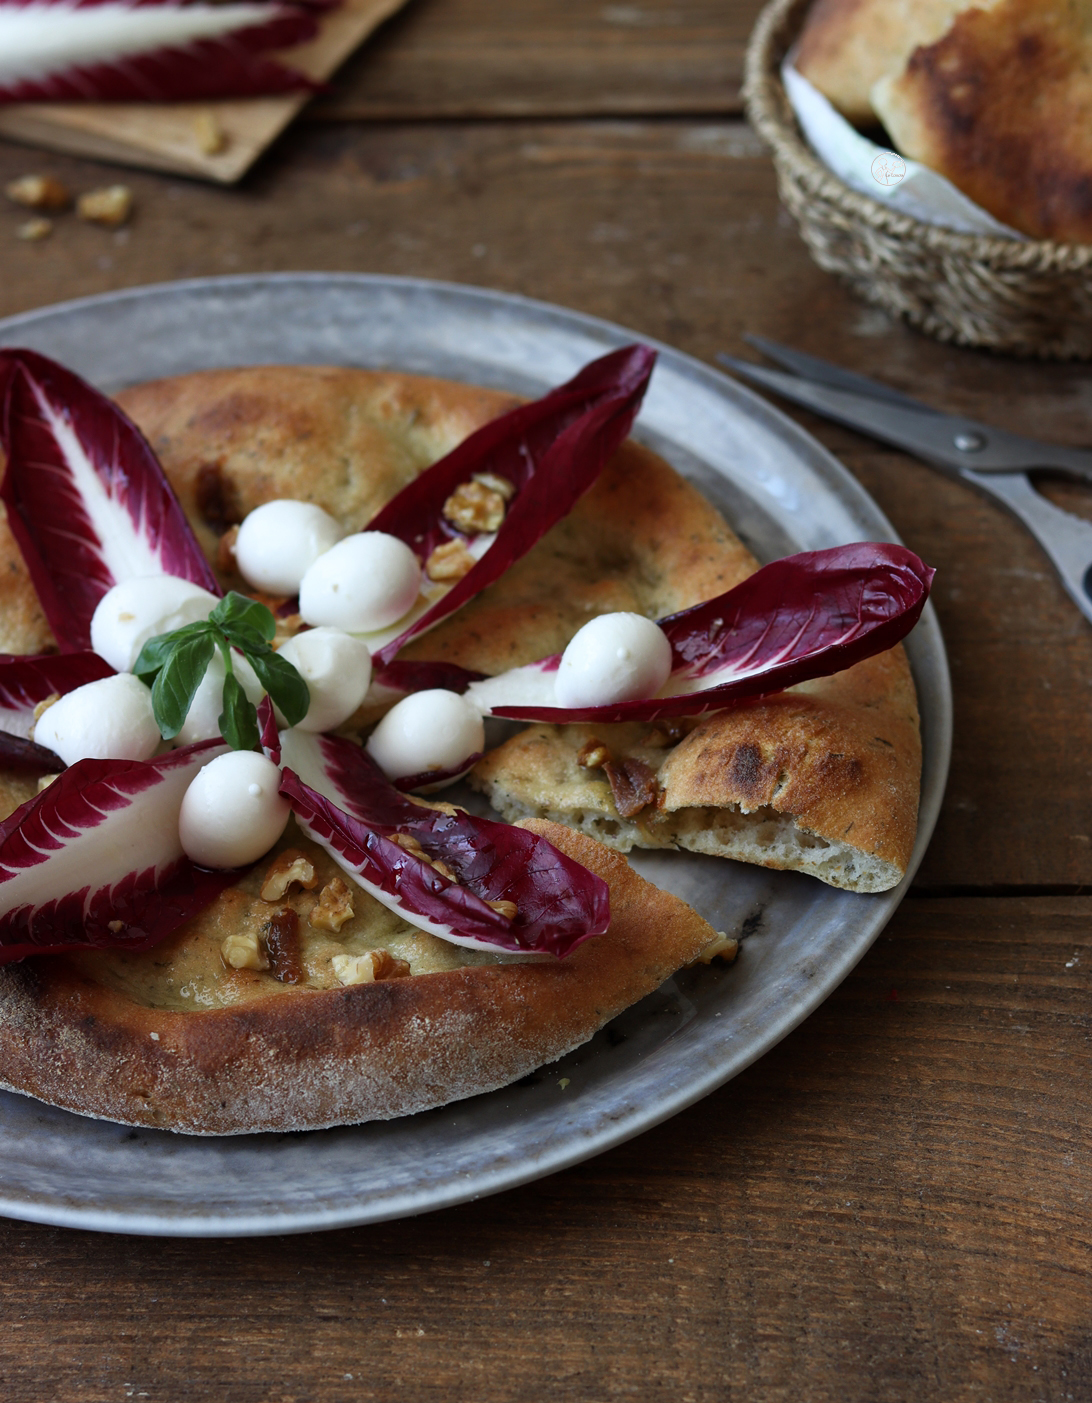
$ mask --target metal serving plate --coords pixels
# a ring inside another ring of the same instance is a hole
[[[0,1094],[0,1215],[82,1228],[144,1234],[223,1236],[306,1231],[412,1215],[513,1187],[595,1155],[668,1118],[737,1074],[779,1041],[825,999],[872,944],[905,893],[906,885],[878,897],[843,893],[806,878],[688,854],[636,855],[638,870],[688,900],[718,928],[746,937],[735,967],[683,972],[567,1058],[510,1087],[413,1117],[326,1132],[200,1139],[123,1127],[73,1115],[16,1095]],[[333,363],[419,372],[536,395],[567,378],[584,362],[639,337],[621,327],[530,300],[473,288],[382,276],[303,274],[199,280],[140,289],[69,303],[0,322],[0,344],[28,346],[56,358],[108,391],[139,381],[204,368],[263,363]],[[664,346],[635,433],[701,486],[762,559],[862,539],[898,539],[869,496],[822,446],[755,394],[704,364]],[[922,712],[925,758],[915,870],[933,830],[947,777],[951,736],[951,694],[942,637],[930,606],[908,644]]]

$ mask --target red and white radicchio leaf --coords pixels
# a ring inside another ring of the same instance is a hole
[[[201,767],[227,747],[211,740],[150,761],[80,760],[0,824],[0,964],[34,955],[86,948],[145,949],[159,942],[200,911],[239,876],[237,872],[211,872],[196,867],[183,855],[178,832],[179,811],[186,788]]]
[[[565,956],[585,940],[606,931],[611,920],[607,884],[534,833],[458,811],[450,814],[414,803],[391,785],[364,750],[343,738],[289,731],[282,735],[284,768],[281,793],[289,800],[300,826],[376,899],[414,925],[451,942],[473,948]],[[487,903],[513,902],[517,914],[510,918]],[[437,871],[427,859],[440,860],[454,875],[454,881]],[[398,843],[399,836],[419,846],[424,858]]]
[[[483,426],[445,457],[421,474],[379,512],[366,529],[395,535],[411,547],[423,565],[436,547],[457,540],[467,541],[471,553],[479,557],[473,568],[450,588],[434,587],[431,603],[395,636],[380,636],[372,649],[378,665],[388,664],[406,642],[440,622],[496,580],[570,510],[591,486],[627,435],[641,403],[655,360],[655,351],[636,344],[604,356],[584,367],[573,379],[534,402],[523,405]],[[465,536],[443,517],[443,506],[456,488],[484,472],[506,481],[514,491],[496,536]],[[427,686],[444,686],[443,681],[429,680]]]
[[[910,632],[923,610],[935,571],[904,547],[884,543],[861,543],[787,557],[765,566],[726,594],[659,621],[672,646],[673,672],[658,697],[571,709],[557,707],[553,695],[560,654],[469,686],[467,694],[489,715],[510,719],[565,723],[638,721],[697,714],[838,672],[892,647]]]
[[[315,36],[318,13],[337,0],[305,0],[301,3],[185,3],[181,0],[0,0],[0,102],[68,101],[174,101],[255,96],[317,87],[305,75],[262,56],[263,51],[297,45]]]
[[[65,768],[64,762],[51,751],[34,743],[30,738],[37,706],[52,696],[62,696],[79,687],[113,674],[113,668],[96,654],[87,652],[33,656],[0,655],[0,766],[51,771],[59,771]]]
[[[139,430],[118,407],[69,370],[30,350],[0,350],[0,443],[8,460],[0,496],[49,623],[63,651],[89,649],[91,618],[100,599],[114,585],[128,578],[166,574],[183,578],[219,595],[220,587],[153,452]]]

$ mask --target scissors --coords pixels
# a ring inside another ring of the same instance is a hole
[[[946,474],[966,481],[1007,507],[1033,535],[1052,562],[1067,592],[1088,621],[1092,623],[1092,525],[1047,501],[1034,487],[1027,471],[1053,468],[1092,484],[1092,452],[1071,447],[1044,443],[957,415],[948,415],[867,377],[759,336],[746,336],[746,341],[789,372],[773,370],[718,352],[716,359],[742,378],[839,423],[908,452]]]

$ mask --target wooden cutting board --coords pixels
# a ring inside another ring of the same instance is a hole
[[[190,103],[35,103],[0,106],[0,135],[39,147],[188,175],[228,184],[237,181],[310,99],[308,92],[260,98]],[[322,20],[320,32],[307,43],[271,56],[322,82],[387,18],[402,6],[406,0],[344,0],[340,8]],[[221,150],[209,151],[218,136],[222,142]]]

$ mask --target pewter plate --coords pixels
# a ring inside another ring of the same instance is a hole
[[[841,893],[808,878],[687,854],[637,855],[638,870],[688,900],[718,928],[746,937],[735,967],[683,972],[576,1052],[516,1085],[414,1117],[325,1132],[198,1139],[98,1122],[0,1092],[0,1215],[67,1226],[138,1234],[225,1236],[309,1231],[407,1216],[504,1190],[572,1165],[640,1133],[711,1092],[766,1052],[820,1004],[866,952],[902,898],[908,883],[879,897]],[[108,391],[139,381],[203,368],[262,363],[327,363],[396,368],[538,395],[597,355],[639,338],[621,327],[555,307],[485,290],[416,280],[356,275],[302,274],[201,280],[139,289],[70,303],[0,322],[0,344],[29,346],[60,360]],[[762,559],[862,539],[898,540],[889,522],[844,468],[813,439],[754,393],[698,361],[664,346],[635,433],[701,486]],[[908,642],[924,723],[924,767],[920,825],[911,874],[933,831],[946,779],[951,739],[951,693],[942,638],[931,606]]]

